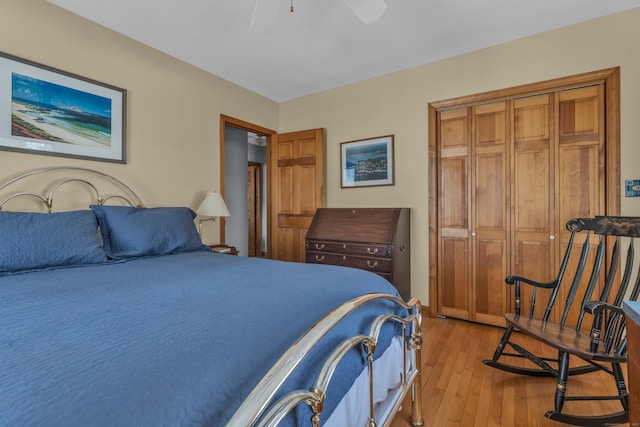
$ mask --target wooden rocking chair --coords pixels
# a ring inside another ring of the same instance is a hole
[[[557,377],[554,409],[544,414],[548,418],[569,424],[587,426],[609,426],[628,422],[628,400],[625,380],[620,364],[626,362],[627,350],[624,315],[621,307],[623,299],[636,300],[640,291],[640,275],[634,255],[634,239],[640,237],[640,217],[612,217],[602,216],[594,218],[579,218],[568,221],[567,228],[571,233],[568,245],[556,279],[545,284],[517,276],[508,276],[505,283],[515,287],[515,313],[506,314],[507,327],[491,360],[483,360],[486,365],[509,372],[526,375]],[[580,396],[566,395],[569,376],[584,374],[602,370],[614,378],[618,395],[602,396]],[[620,412],[598,416],[585,416],[562,413],[564,401],[619,400],[622,408]],[[513,341],[516,329],[557,350],[557,359],[537,356]],[[523,358],[533,363],[536,368],[527,368],[503,362],[506,358]],[[569,366],[570,356],[575,356],[584,363],[579,366]],[[536,298],[545,293],[543,305],[536,307]],[[516,352],[506,351],[508,346]]]

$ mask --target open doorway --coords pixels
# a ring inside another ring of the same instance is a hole
[[[324,206],[325,177],[324,128],[295,131],[278,134],[274,131],[237,119],[221,115],[220,132],[221,168],[221,191],[232,215],[220,221],[221,243],[236,246],[240,255],[248,255],[248,180],[247,169],[249,160],[249,134],[254,133],[258,139],[265,138],[266,158],[263,168],[263,205],[261,223],[266,225],[261,229],[262,257],[287,261],[304,262],[304,239],[310,223],[317,208]]]
[[[268,174],[268,143],[275,132],[243,121],[225,116],[221,116],[221,190],[231,215],[221,222],[221,241],[238,249],[239,255],[254,257],[269,257],[269,225],[268,210],[269,197],[267,188],[269,179]]]

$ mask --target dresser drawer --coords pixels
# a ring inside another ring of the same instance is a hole
[[[346,262],[346,266],[367,270],[379,273],[391,273],[391,259],[369,257],[347,256]]]
[[[391,273],[391,260],[389,259],[370,257],[364,257],[348,255],[343,255],[332,253],[327,253],[316,251],[307,251],[306,256],[306,262],[309,263],[336,265],[351,267],[361,269],[368,270],[379,273]]]
[[[385,258],[391,256],[392,245],[360,243],[348,243],[332,241],[314,240],[307,240],[307,250],[312,251],[352,255],[381,257]]]

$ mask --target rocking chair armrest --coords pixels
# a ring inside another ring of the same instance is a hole
[[[535,287],[550,289],[554,288],[557,284],[556,280],[549,282],[544,283],[535,281],[524,277],[512,275],[505,278],[505,282],[509,285],[513,285],[517,282],[525,283]]]
[[[586,312],[595,316],[599,314],[604,310],[608,310],[618,314],[623,315],[624,313],[623,309],[620,307],[603,302],[599,301],[591,301],[586,304],[584,310]]]
[[[622,320],[622,324],[618,323],[618,319],[624,319],[624,315],[623,309],[621,307],[599,301],[592,301],[585,304],[584,311],[593,315],[593,318],[590,337],[591,335],[590,351],[594,353],[598,351],[599,346],[602,339],[608,340],[601,335],[607,333],[609,339],[610,337],[611,339],[610,332],[604,332],[603,327],[608,330],[608,327],[604,327],[605,319],[607,318],[611,319],[615,318],[614,325],[624,325],[624,320]]]

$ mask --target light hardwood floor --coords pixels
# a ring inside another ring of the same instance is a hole
[[[472,427],[496,426],[511,427],[553,427],[568,426],[543,417],[546,411],[552,409],[555,389],[555,379],[526,377],[508,373],[486,366],[481,361],[491,357],[504,329],[453,319],[423,318],[423,333],[424,339],[422,359],[422,408],[426,427],[446,427],[451,426]],[[611,377],[601,373],[591,373],[580,378],[570,377],[567,390],[567,394],[577,394],[586,390],[591,393],[604,394],[615,393],[615,387]],[[584,414],[599,414],[621,410],[618,402],[566,402],[565,412]],[[391,427],[409,427],[407,420],[411,406],[406,402],[401,412],[396,415]],[[532,340],[527,340],[530,350],[553,357],[555,352],[543,350],[543,346]]]

